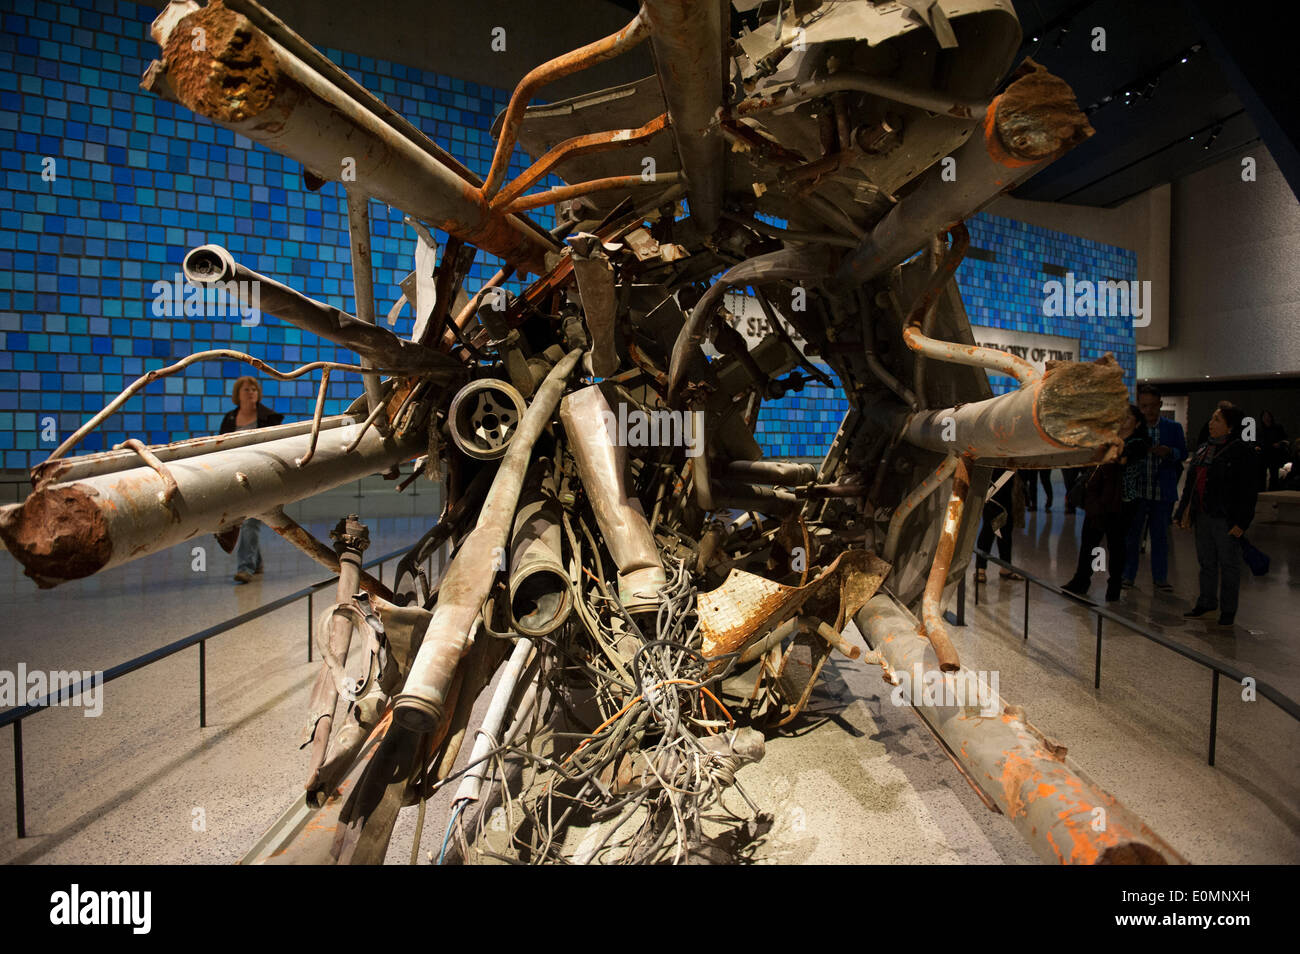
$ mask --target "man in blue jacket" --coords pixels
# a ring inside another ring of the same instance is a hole
[[[1138,480],[1136,511],[1127,535],[1127,555],[1123,581],[1125,586],[1134,586],[1140,558],[1139,547],[1144,529],[1149,520],[1151,565],[1153,584],[1157,590],[1172,590],[1168,580],[1168,535],[1173,509],[1178,498],[1177,485],[1182,462],[1188,456],[1183,428],[1175,421],[1162,417],[1160,413],[1162,394],[1154,385],[1144,385],[1138,389],[1138,405],[1145,419],[1146,433],[1151,446]]]

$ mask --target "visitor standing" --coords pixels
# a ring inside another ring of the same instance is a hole
[[[256,377],[243,375],[235,381],[231,394],[236,408],[225,415],[220,430],[222,434],[240,430],[248,430],[276,425],[283,421],[283,415],[272,411],[262,403],[262,389]],[[241,523],[236,551],[237,564],[234,582],[242,584],[248,582],[263,570],[259,541],[262,524],[257,519],[247,518]]]
[[[1144,525],[1149,526],[1151,567],[1153,584],[1157,590],[1173,590],[1168,581],[1169,526],[1177,496],[1177,486],[1181,462],[1188,456],[1183,428],[1175,421],[1162,417],[1160,412],[1162,395],[1159,389],[1151,385],[1143,385],[1138,392],[1138,405],[1144,420],[1139,430],[1145,432],[1150,448],[1137,475],[1137,493],[1132,521],[1128,529],[1123,586],[1134,586],[1140,560],[1139,547]]]
[[[1229,405],[1217,409],[1210,420],[1208,441],[1197,450],[1190,461],[1178,510],[1178,523],[1181,528],[1194,528],[1198,562],[1200,566],[1198,597],[1193,607],[1183,615],[1191,620],[1219,611],[1218,625],[1228,627],[1233,625],[1238,606],[1242,557],[1241,540],[1253,519],[1259,482],[1259,462],[1257,453],[1240,439],[1244,412],[1239,408]]]

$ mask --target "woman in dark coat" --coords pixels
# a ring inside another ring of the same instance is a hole
[[[1125,494],[1125,473],[1129,465],[1144,458],[1149,450],[1145,429],[1139,427],[1143,420],[1141,410],[1135,405],[1129,405],[1129,412],[1119,430],[1124,446],[1118,459],[1094,468],[1086,479],[1083,498],[1085,514],[1080,548],[1075,573],[1062,589],[1080,596],[1087,596],[1096,557],[1095,552],[1102,540],[1106,539],[1108,577],[1106,595],[1107,602],[1115,602],[1120,598],[1125,564],[1127,531],[1136,509],[1134,494]]]
[[[1200,618],[1219,610],[1218,626],[1232,627],[1238,606],[1242,554],[1240,541],[1254,517],[1260,474],[1258,453],[1240,439],[1244,414],[1240,408],[1229,404],[1216,410],[1209,424],[1209,438],[1190,459],[1176,518],[1177,525],[1183,529],[1194,528],[1198,561],[1200,567],[1198,599],[1192,609],[1183,614],[1187,619]]]
[[[225,415],[220,430],[222,434],[240,430],[246,430],[277,425],[283,421],[283,415],[272,411],[261,403],[262,393],[260,384],[254,376],[242,376],[235,381],[231,395],[236,408]],[[263,569],[259,541],[262,524],[255,519],[246,518],[240,526],[238,542],[236,547],[237,565],[234,581],[241,584],[248,582]]]

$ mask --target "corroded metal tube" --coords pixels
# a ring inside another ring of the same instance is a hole
[[[923,596],[922,607],[923,633],[934,649],[941,671],[952,672],[961,669],[958,655],[948,635],[942,619],[942,598],[956,546],[957,537],[962,521],[964,506],[970,483],[969,473],[966,462],[957,457],[953,471],[953,486]]]
[[[391,370],[434,375],[444,381],[465,375],[464,366],[453,358],[432,348],[400,338],[390,331],[350,315],[335,307],[317,301],[275,280],[239,264],[225,247],[209,244],[192,249],[183,260],[182,269],[187,279],[196,285],[224,286],[242,297],[256,285],[258,305],[264,310],[302,329],[354,351],[375,366]]]
[[[321,432],[313,458],[300,469],[294,462],[306,453],[312,437],[308,432],[169,461],[160,448],[158,454],[179,488],[169,505],[158,500],[167,482],[149,466],[137,466],[67,482],[43,485],[22,503],[0,508],[0,538],[39,586],[48,587],[97,573],[205,534],[225,530],[250,515],[256,515],[392,467],[425,451],[424,435],[403,439],[385,437],[372,429],[364,434],[354,452],[344,452],[352,437],[349,427]]]
[[[859,247],[842,262],[832,283],[844,293],[886,272],[922,247],[929,238],[964,220],[1089,137],[1094,132],[1066,83],[1030,62],[1033,70],[1018,78],[991,103],[980,126],[952,156],[956,164],[956,181],[945,180],[943,165],[937,164],[924,173],[907,200],[894,207],[871,231]]]
[[[360,107],[352,95],[267,35],[244,16],[215,2],[179,17],[165,9],[156,22],[155,37],[163,49],[162,58],[151,65],[142,82],[144,88],[177,101],[193,111],[297,161],[319,179],[342,182],[520,266],[541,270],[543,253],[557,248],[544,234],[515,217],[492,211],[480,190],[371,109]],[[204,44],[193,44],[195,28],[203,31]]]
[[[918,622],[888,594],[876,594],[855,616],[857,628],[897,675],[918,673],[944,688],[942,693],[912,689],[909,700],[969,772],[969,776],[1003,811],[1038,855],[1050,862],[1065,864],[1181,864],[1185,859],[1122,804],[1100,788],[1066,756],[1066,750],[1031,725],[1019,707],[1009,705],[989,684],[978,700],[969,699],[975,672],[941,673],[932,645],[920,635]]]
[[[543,636],[552,632],[566,621],[573,608],[573,593],[562,553],[561,509],[555,497],[554,480],[549,461],[539,461],[536,475],[525,490],[514,523],[511,540],[508,591],[511,616],[515,629],[525,636]]]
[[[505,547],[535,443],[552,416],[568,380],[582,355],[581,349],[573,349],[551,370],[533,398],[500,464],[474,529],[464,538],[442,578],[436,607],[403,689],[394,701],[394,717],[398,723],[414,731],[432,731],[440,723],[458,664],[471,644],[471,631],[498,571],[504,568]]]
[[[482,189],[482,194],[489,200],[497,194],[505,177],[510,158],[513,153],[528,102],[540,88],[559,79],[618,56],[643,42],[649,34],[649,25],[643,14],[639,13],[624,27],[615,33],[558,57],[533,69],[522,79],[513,92],[504,117],[493,160]]]
[[[607,424],[614,416],[602,390],[594,385],[569,394],[561,403],[560,416],[584,488],[593,508],[602,536],[619,569],[619,598],[630,612],[658,605],[657,591],[667,581],[650,527],[639,500],[628,491],[625,475],[628,451],[608,431]]]
[[[942,453],[964,455],[992,467],[1011,460],[1023,462],[1038,457],[1051,457],[1052,461],[1073,460],[1066,452],[1077,454],[1077,465],[1094,462],[1099,450],[1118,446],[1117,430],[1127,409],[1128,395],[1119,364],[1109,354],[1091,363],[1062,362],[1049,366],[1044,376],[1017,390],[982,401],[914,414],[908,421],[902,438],[916,445]]]
[[[891,517],[882,556],[886,561],[893,562],[897,555],[898,545],[902,530],[908,517],[917,507],[923,501],[936,491],[954,473],[958,458],[954,455],[949,455],[935,470],[912,489],[895,510]]]
[[[724,97],[722,5],[714,0],[643,0],[642,16],[650,25],[658,75],[668,109],[677,150],[688,185],[691,214],[706,234],[717,228],[724,189],[724,139],[716,118]]]

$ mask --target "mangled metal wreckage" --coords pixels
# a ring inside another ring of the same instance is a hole
[[[206,352],[145,375],[34,470],[31,497],[0,512],[0,535],[41,587],[76,579],[257,516],[339,576],[337,601],[316,624],[323,658],[302,741],[310,754],[305,791],[246,860],[374,863],[385,858],[397,812],[454,785],[448,853],[463,860],[640,862],[719,858],[709,827],[722,819],[755,835],[764,817],[735,778],[741,765],[762,757],[765,735],[796,718],[833,651],[868,660],[891,682],[917,665],[955,682],[965,676],[940,610],[967,561],[991,467],[1044,468],[1095,462],[1112,453],[1128,397],[1114,359],[1037,367],[974,345],[953,275],[968,243],[962,221],[1093,133],[1067,85],[1030,61],[1013,64],[1022,34],[1009,0],[910,2],[647,0],[624,29],[536,68],[521,81],[493,130],[498,146],[482,180],[252,0],[172,1],[151,27],[161,51],[143,86],[302,164],[309,187],[341,180],[351,229],[357,315],[349,315],[246,268],[218,245],[193,249],[183,266],[192,283],[258,282],[262,311],[357,352],[358,365],[319,363],[285,372],[233,351]],[[1177,853],[1092,781],[1015,706],[995,695],[992,708],[911,701],[989,808],[1006,813],[1042,857],[1059,862],[1180,862]],[[209,358],[242,360],[279,379],[321,371],[359,375],[364,387],[347,414],[234,434],[68,457],[80,438],[155,378]],[[341,519],[329,547],[283,513],[282,505],[415,459],[415,476],[443,481],[445,510],[401,562],[392,588],[359,569],[367,531],[355,518]],[[760,406],[813,379],[832,384],[828,367],[851,407],[820,466],[763,459],[753,431]],[[403,210],[420,240],[398,305],[415,316],[409,340],[376,323],[369,251],[369,199]],[[529,107],[546,83],[648,42],[657,72],[640,83]],[[748,341],[729,320],[741,296],[766,316],[765,334]],[[472,296],[460,287],[480,250],[507,264]],[[1018,390],[992,398],[985,369],[1016,377]],[[517,143],[535,160],[514,182],[504,176]],[[555,206],[559,226],[547,232],[525,213]],[[486,713],[471,732],[475,702],[491,686]],[[525,280],[518,296],[498,287],[516,275]],[[536,192],[549,173],[569,184]],[[449,235],[439,254],[431,228]]]

